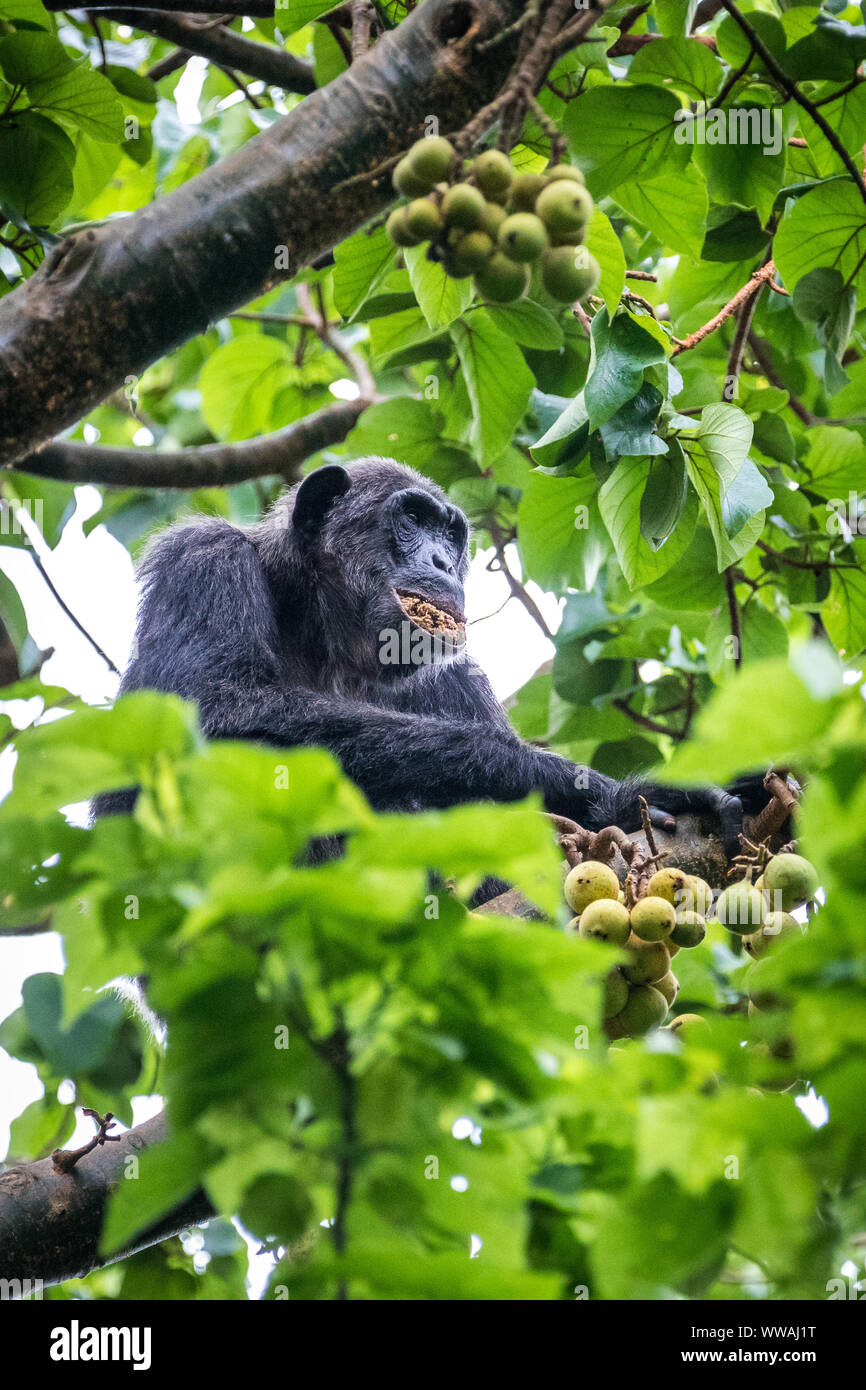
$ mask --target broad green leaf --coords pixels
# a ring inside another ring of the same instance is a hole
[[[830,593],[821,610],[823,622],[832,641],[849,661],[858,656],[866,647],[866,573],[854,567],[832,569]]]
[[[654,176],[664,161],[665,169],[681,169],[689,162],[690,152],[687,146],[675,142],[675,115],[681,105],[673,94],[653,85],[631,86],[619,84],[593,88],[567,107],[564,123],[574,161],[586,172],[588,184],[595,197],[609,192],[638,175],[642,178]]]
[[[599,491],[599,506],[608,532],[614,544],[619,561],[630,588],[636,589],[659,578],[684,554],[691,540],[698,513],[697,501],[693,492],[689,492],[684,512],[673,532],[658,549],[653,550],[641,532],[641,505],[650,474],[651,460],[647,458],[621,458]]]
[[[425,472],[430,472],[433,457],[441,445],[441,422],[428,403],[408,397],[398,397],[369,407],[346,440],[347,453],[354,458],[375,455],[395,458]]]
[[[729,106],[714,115],[724,139],[713,144],[712,113],[702,134],[704,138],[696,145],[695,158],[716,203],[756,209],[762,224],[769,219],[777,196],[784,181],[786,152],[784,123],[779,110],[755,105]]]
[[[866,474],[866,443],[856,431],[827,426],[817,426],[808,432],[808,453],[804,462],[809,475],[808,486],[823,497],[847,502],[849,491],[861,491]]]
[[[396,249],[382,226],[372,229],[362,229],[335,247],[334,294],[335,304],[343,318],[350,321],[364,302],[379,286],[396,259]]]
[[[810,271],[824,267],[839,270],[845,282],[862,292],[866,287],[866,205],[849,178],[829,182],[804,195],[783,218],[774,239],[774,257],[786,287],[792,291],[800,279]]]
[[[708,100],[718,88],[724,72],[721,64],[706,45],[686,37],[661,38],[641,48],[633,58],[629,70],[629,81],[662,85],[673,89],[691,101]]]
[[[527,575],[544,588],[556,592],[567,587],[590,589],[594,583],[601,565],[612,548],[600,515],[597,502],[598,486],[595,478],[557,478],[533,471],[528,478],[518,509],[518,529],[520,552]]]
[[[456,280],[446,275],[439,263],[428,260],[425,245],[406,249],[403,253],[413,290],[420,308],[431,330],[437,331],[447,327],[467,309],[473,298],[473,287],[471,279]]]
[[[59,126],[35,113],[27,112],[16,118],[14,123],[0,124],[0,201],[7,204],[32,226],[45,226],[53,223],[72,198],[75,150],[71,140]]]
[[[682,168],[666,168],[663,173],[620,185],[616,191],[616,200],[628,214],[644,225],[668,248],[685,252],[696,260],[701,254],[708,208],[708,194],[706,182],[693,162]]]
[[[336,7],[331,0],[285,0],[285,3],[279,4],[276,15],[278,26],[282,33],[288,36]]]
[[[561,347],[564,340],[564,333],[559,323],[550,311],[528,299],[497,305],[491,304],[486,307],[486,313],[494,325],[522,346],[533,349],[551,351]]]
[[[201,375],[202,413],[213,434],[222,439],[241,440],[267,430],[275,395],[288,376],[292,358],[285,344],[277,339],[260,335],[245,334],[217,349],[207,361]]]
[[[472,421],[466,436],[481,466],[489,465],[510,443],[516,428],[525,413],[534,384],[534,378],[520,351],[509,337],[495,327],[482,309],[454,323],[451,328],[472,407]]]
[[[629,313],[619,313],[611,320],[603,310],[593,319],[592,332],[594,363],[591,367],[584,394],[590,429],[594,429],[608,420],[640,390],[645,368],[666,361],[666,351],[648,327],[653,321],[648,318],[646,328]]]
[[[595,206],[587,231],[585,245],[598,262],[602,273],[598,292],[605,301],[609,316],[613,316],[619,303],[625,283],[626,262],[621,243],[605,213]]]
[[[735,563],[754,542],[756,518],[763,518],[763,509],[772,502],[772,492],[754,465],[746,466],[753,429],[752,421],[743,412],[732,406],[717,404],[705,408],[695,435],[682,434],[680,439],[686,458],[687,471],[700,499],[715,540],[719,570]]]
[[[725,685],[698,715],[692,740],[678,749],[664,770],[664,780],[675,785],[680,780],[691,782],[724,781],[749,768],[762,769],[773,763],[782,766],[797,762],[797,755],[809,749],[824,734],[835,713],[835,702],[815,699],[785,661],[778,658],[750,665]]]

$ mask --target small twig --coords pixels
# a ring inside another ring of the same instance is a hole
[[[32,542],[28,548],[33,562],[49,590],[64,613],[114,674],[121,675],[121,671],[74,613],[58,590],[47,571],[43,562],[36,550],[35,546]]]
[[[373,24],[376,14],[369,0],[352,0],[351,16],[352,20],[351,53],[353,62],[365,56],[370,46]]]
[[[658,275],[654,273],[637,270],[626,271],[625,274],[626,279],[630,279],[654,283],[658,283]]]
[[[122,1136],[107,1133],[116,1123],[112,1112],[107,1112],[103,1118],[93,1109],[83,1108],[83,1114],[92,1118],[97,1125],[97,1133],[89,1142],[76,1150],[65,1150],[55,1149],[51,1156],[55,1168],[60,1172],[71,1173],[78,1161],[92,1151],[108,1142],[119,1142]]]
[[[506,579],[513,597],[519,601],[549,640],[553,640],[553,634],[548,626],[540,609],[521,583],[511,571],[505,557],[506,539],[494,521],[489,527],[496,549],[497,567]]]
[[[612,705],[638,726],[658,734],[667,736],[676,741],[682,741],[684,734],[632,709],[627,699],[620,697],[611,700]]]
[[[362,399],[369,402],[374,399],[376,392],[375,378],[365,359],[344,345],[332,328],[328,318],[321,285],[316,285],[316,298],[318,307],[315,306],[308,286],[300,282],[296,287],[296,295],[305,317],[309,320],[313,330],[325,346],[329,347],[348,368],[357,382]]]
[[[85,13],[96,38],[101,56],[100,67],[105,68],[107,61],[104,39],[97,18],[87,9]]]
[[[682,340],[675,339],[672,357],[695,347],[724,323],[733,314],[767,281],[776,274],[775,261],[771,260],[754,272],[749,280],[713,318]]]
[[[734,660],[738,668],[742,663],[742,641],[739,609],[736,598],[732,567],[727,567],[724,572],[724,579],[728,605],[730,622],[730,634],[735,643]]]
[[[262,104],[249,89],[240,76],[231,68],[222,64],[216,65],[242,93],[251,106],[256,109],[262,109]]]

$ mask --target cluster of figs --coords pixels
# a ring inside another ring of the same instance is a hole
[[[627,961],[608,970],[604,980],[603,1009],[605,1032],[610,1040],[644,1035],[652,1029],[664,1026],[677,1033],[708,1027],[705,1018],[696,1014],[680,1014],[664,1025],[680,988],[671,962],[680,950],[694,948],[704,940],[709,915],[742,939],[744,949],[756,962],[777,942],[802,932],[792,911],[813,899],[818,886],[818,874],[811,862],[798,854],[784,853],[773,856],[753,884],[748,876],[716,894],[704,880],[673,866],[656,869],[636,898],[627,882],[628,898],[611,866],[600,861],[584,860],[570,869],[564,883],[565,899],[575,915],[569,927],[583,937],[607,943],[627,951]],[[764,998],[750,986],[751,1007],[764,1007]]]
[[[519,173],[505,152],[490,148],[464,164],[449,141],[439,135],[421,138],[398,164],[393,175],[395,190],[406,198],[389,216],[386,227],[389,236],[400,248],[428,244],[427,257],[439,263],[448,276],[458,279],[472,277],[480,297],[496,304],[516,300],[527,292],[534,266],[547,293],[559,302],[573,304],[596,290],[602,277],[599,264],[583,244],[594,203],[579,169],[560,163],[541,173]]]

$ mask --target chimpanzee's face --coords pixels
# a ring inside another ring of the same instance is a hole
[[[391,494],[382,507],[382,522],[387,550],[392,562],[392,593],[394,617],[401,623],[410,625],[410,643],[420,658],[414,665],[453,657],[465,643],[465,607],[463,583],[468,561],[468,524],[464,514],[451,504],[420,488],[408,487]],[[427,635],[426,642],[414,636],[414,630]]]

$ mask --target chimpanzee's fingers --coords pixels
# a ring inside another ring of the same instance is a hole
[[[657,807],[649,806],[649,818],[652,825],[671,833],[675,832],[676,828],[676,819],[668,812]]]
[[[743,828],[743,804],[739,797],[720,791],[717,806],[726,853],[730,859],[740,853],[741,849],[739,838]]]

